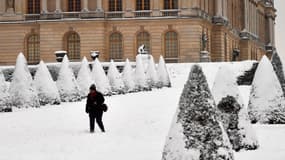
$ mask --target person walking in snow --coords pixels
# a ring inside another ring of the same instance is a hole
[[[104,126],[102,121],[103,111],[102,105],[104,104],[104,99],[105,101],[103,94],[96,90],[96,86],[93,84],[92,84],[89,89],[90,90],[88,96],[87,95],[86,111],[89,115],[90,125],[90,132],[93,133],[94,131],[95,123],[95,119],[102,132],[105,132]]]

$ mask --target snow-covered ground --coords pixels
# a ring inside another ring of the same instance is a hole
[[[0,160],[76,160],[80,159],[87,160],[91,159],[106,160],[122,159],[127,160],[160,160],[166,137],[173,117],[177,108],[180,95],[184,84],[187,78],[192,64],[168,64],[168,68],[171,76],[172,88],[155,89],[150,92],[142,92],[106,97],[106,102],[109,106],[108,112],[104,114],[103,118],[107,132],[102,134],[97,127],[94,134],[89,133],[88,115],[85,112],[85,101],[70,103],[63,103],[58,106],[44,106],[38,109],[26,109],[18,110],[12,113],[0,113]],[[285,125],[254,125],[260,144],[260,148],[255,151],[242,151],[235,154],[235,160],[250,160],[254,159],[263,160],[285,160]],[[215,76],[219,65],[230,65],[238,75],[242,71],[251,67],[251,62],[244,62],[242,63],[208,63],[201,64],[206,75],[211,89]],[[249,89],[248,85],[239,87],[245,102],[248,102]]]

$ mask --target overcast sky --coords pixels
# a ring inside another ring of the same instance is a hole
[[[275,29],[277,30],[275,32],[276,38],[275,37],[276,42],[276,47],[279,54],[283,59],[283,64],[285,61],[285,27],[285,0],[275,0],[275,7],[277,10],[277,16]]]

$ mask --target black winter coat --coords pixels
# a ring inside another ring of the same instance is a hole
[[[86,109],[86,113],[92,114],[93,113],[99,112],[103,112],[102,107],[101,107],[104,102],[105,99],[104,98],[103,94],[97,91],[96,90],[96,94],[89,93],[87,97]]]

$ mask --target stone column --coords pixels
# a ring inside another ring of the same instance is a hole
[[[160,0],[153,0],[153,10],[152,8],[153,12],[153,14],[152,12],[153,16],[159,16],[160,14]]]
[[[55,12],[58,13],[62,11],[61,8],[61,0],[56,0],[56,8]]]
[[[103,11],[102,4],[102,0],[97,0],[97,7],[96,11],[102,12]]]
[[[223,10],[222,8],[223,12],[223,17],[227,18],[228,14],[227,16],[227,7],[228,5],[227,0],[223,0],[223,5],[222,3],[223,7]]]
[[[215,9],[216,7],[216,14],[215,15],[219,17],[222,17],[223,13],[222,12],[223,7],[222,6],[222,0],[216,0]]]
[[[135,15],[131,12],[134,10],[132,6],[132,0],[126,0],[125,3],[125,8],[126,6],[125,11],[125,17],[132,17]]]
[[[22,2],[24,1],[20,0],[15,0],[14,6],[15,4],[15,10],[16,14],[20,14],[23,13],[23,3]]]
[[[42,5],[42,11],[41,11],[43,14],[48,12],[47,7],[47,0],[43,0],[41,1]]]
[[[5,8],[6,4],[5,5],[5,0],[0,0],[0,14],[4,13],[5,12]]]
[[[88,0],[83,0],[83,5],[82,12],[88,12]]]

